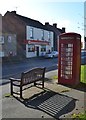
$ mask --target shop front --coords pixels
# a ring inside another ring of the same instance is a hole
[[[27,58],[33,57],[44,56],[47,51],[53,47],[49,45],[51,44],[47,41],[37,40],[25,40],[26,46],[26,58]]]

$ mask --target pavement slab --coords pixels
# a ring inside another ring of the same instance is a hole
[[[20,99],[20,97],[18,96],[15,97],[8,95],[8,97],[6,97],[7,92],[8,93],[10,93],[10,84],[3,85],[2,88],[2,117],[5,118],[47,118],[51,119],[52,118],[56,119],[61,118],[71,118],[71,117],[74,113],[76,114],[81,112],[85,112],[83,111],[86,110],[86,104],[85,106],[86,96],[86,91],[83,89],[77,87],[75,88],[59,84],[57,79],[52,79],[52,75],[57,75],[57,71],[55,70],[56,71],[47,72],[46,74],[46,78],[45,85],[44,89],[41,89],[40,86],[36,87],[35,88],[32,84],[31,87],[23,91],[23,98],[25,99]],[[19,92],[16,88],[15,90],[16,90]],[[1,85],[0,87],[1,89]]]

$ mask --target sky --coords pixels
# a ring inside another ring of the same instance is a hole
[[[69,0],[65,1],[66,0],[4,0],[0,0],[1,1],[0,4],[0,14],[4,15],[7,11],[12,11],[16,10],[17,12],[17,14],[19,14],[23,16],[37,20],[44,24],[46,23],[44,22],[48,22],[52,25],[53,23],[57,23],[57,27],[60,28],[64,27],[66,28],[66,32],[75,32],[81,34],[82,38],[82,42],[83,41],[84,35],[84,30],[85,12],[83,11],[86,11],[84,8],[84,2],[85,4],[84,0],[71,0],[73,1]]]

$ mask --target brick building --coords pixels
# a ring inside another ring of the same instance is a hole
[[[57,39],[59,34],[63,33],[63,30],[64,30],[65,33],[65,29],[62,29],[57,28],[56,24],[53,24],[53,26],[48,24],[43,25],[42,23],[36,20],[31,19],[20,15],[15,12],[17,11],[13,11],[11,12],[7,11],[5,15],[3,16],[4,20],[5,21],[7,21],[4,24],[6,23],[6,29],[7,29],[9,25],[9,29],[8,31],[12,33],[16,34],[17,44],[17,55],[23,57],[29,58],[30,57],[41,56],[41,55],[46,53],[49,49],[50,51],[54,50],[57,50],[57,43],[58,43]]]
[[[53,42],[53,50],[56,51],[58,50],[58,43],[59,45],[58,37],[61,33],[65,33],[65,28],[63,27],[62,29],[58,28],[57,29],[57,24],[55,23],[52,25],[48,24],[50,23],[48,22],[45,23],[46,28],[51,29],[49,30],[53,31],[54,35]]]
[[[7,24],[3,16],[1,14],[0,17],[0,27],[1,25],[0,30],[0,57],[3,58],[1,57],[6,57],[17,56],[17,48],[16,47],[17,43],[16,38],[16,34],[13,33],[15,32],[12,33],[9,27],[8,25],[7,27]]]

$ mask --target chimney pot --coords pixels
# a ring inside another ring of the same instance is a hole
[[[65,27],[62,27],[62,33],[65,33]]]
[[[57,28],[57,23],[53,23],[53,27]]]
[[[10,13],[16,14],[16,11],[15,10]]]
[[[49,22],[45,22],[45,25],[49,25]]]

